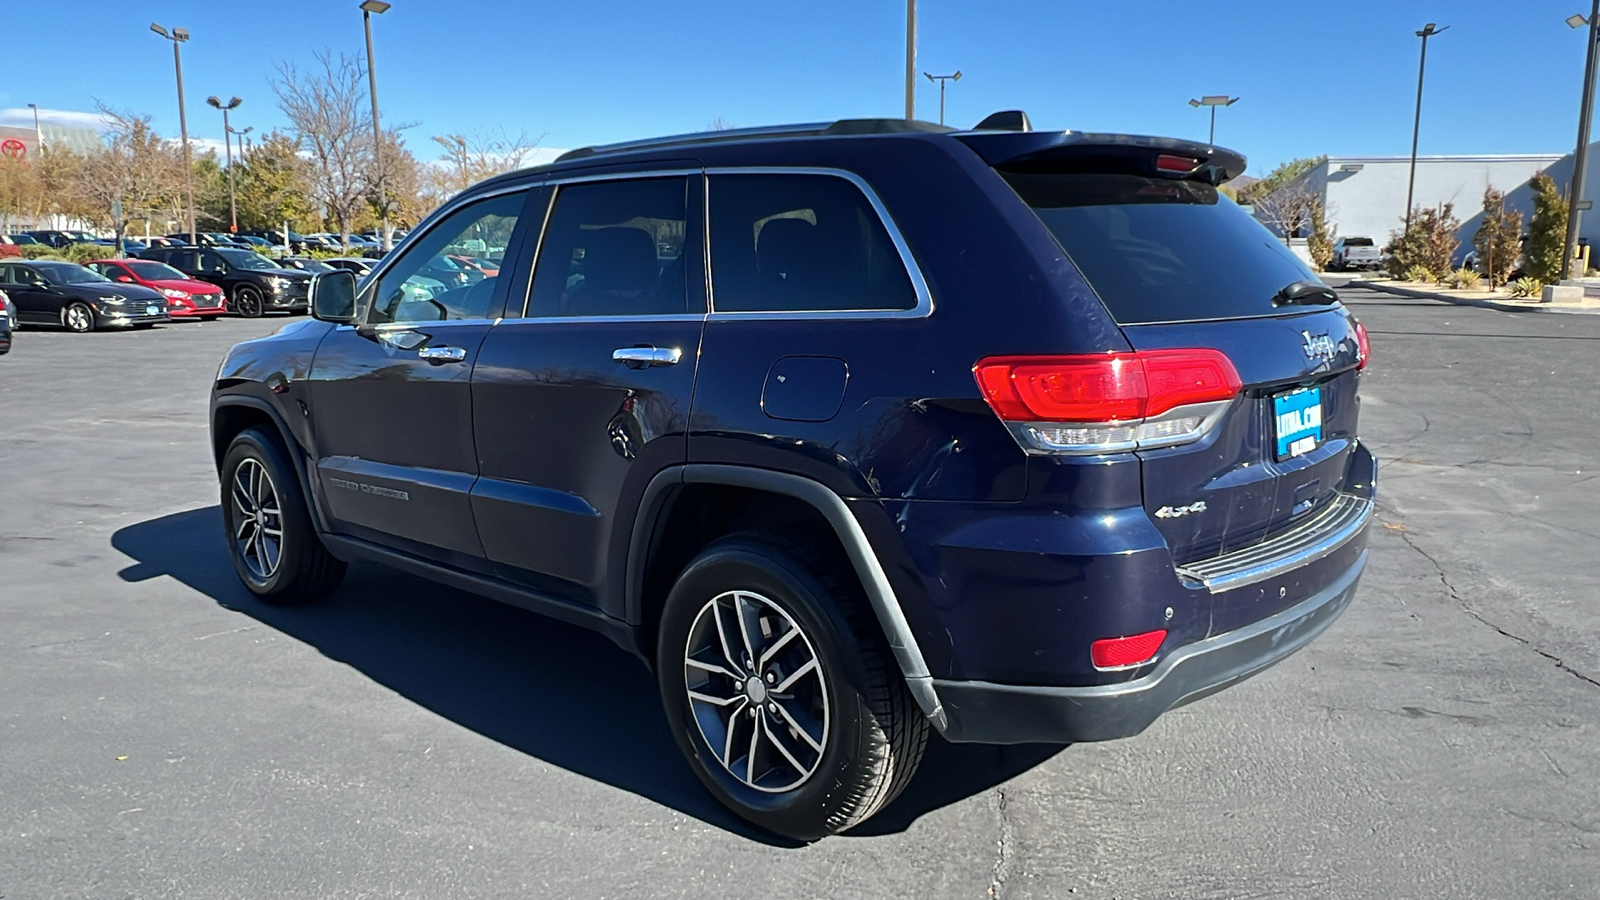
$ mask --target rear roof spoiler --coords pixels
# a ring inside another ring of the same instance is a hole
[[[1019,172],[1089,172],[1134,174],[1199,181],[1217,186],[1244,173],[1247,159],[1239,152],[1192,141],[1148,136],[1070,132],[976,131],[951,135],[971,148],[993,168]]]

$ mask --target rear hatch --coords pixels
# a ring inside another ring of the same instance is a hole
[[[1285,245],[1215,187],[1244,168],[1242,156],[1202,145],[1144,137],[1032,135],[979,135],[972,142],[1044,223],[1113,315],[1134,351],[1199,348],[1221,351],[1233,364],[1243,388],[1196,441],[1154,449],[1138,449],[1146,508],[1180,565],[1248,546],[1325,506],[1343,487],[1356,434],[1359,346],[1355,322],[1317,278]],[[999,143],[1032,141],[1026,152],[1008,155]]]

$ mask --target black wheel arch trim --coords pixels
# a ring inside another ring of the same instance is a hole
[[[808,504],[826,519],[842,545],[860,581],[913,698],[937,730],[943,733],[949,724],[924,657],[884,570],[862,527],[839,495],[818,481],[788,473],[733,465],[692,463],[666,469],[656,475],[646,487],[637,510],[628,548],[625,605],[628,622],[643,623],[643,592],[646,565],[658,522],[674,493],[688,484],[715,484],[756,489],[789,496]]]
[[[265,413],[273,423],[294,463],[294,469],[316,529],[321,534],[326,535],[330,531],[323,509],[322,496],[316,485],[316,480],[310,476],[310,453],[302,446],[279,409],[269,401],[244,393],[214,394],[211,405],[210,424],[210,437],[220,478],[222,461],[228,448],[218,445],[216,431],[219,411],[227,407],[244,407]]]

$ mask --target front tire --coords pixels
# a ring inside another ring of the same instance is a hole
[[[707,546],[683,572],[666,601],[659,632],[657,666],[660,691],[674,738],[704,785],[729,809],[764,829],[807,842],[850,828],[873,815],[902,791],[916,769],[926,743],[928,723],[909,694],[856,579],[843,560],[833,561],[792,542],[749,532],[720,539]]]
[[[233,565],[243,584],[262,601],[277,605],[296,605],[318,601],[334,589],[343,577],[346,565],[328,552],[315,531],[304,496],[287,455],[276,436],[256,427],[241,432],[232,442],[222,465],[221,500],[224,526]]]
[[[63,309],[61,316],[62,326],[73,333],[87,333],[93,331],[95,327],[95,317],[93,312],[87,304],[80,302],[73,302]]]
[[[261,292],[255,287],[248,285],[241,285],[235,289],[232,305],[232,309],[237,315],[247,318],[260,318],[264,313],[264,304]]]

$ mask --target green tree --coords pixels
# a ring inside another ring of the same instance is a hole
[[[1385,250],[1390,274],[1397,278],[1406,278],[1408,272],[1415,268],[1425,270],[1431,278],[1442,281],[1452,270],[1452,260],[1460,244],[1455,235],[1461,226],[1454,214],[1453,204],[1445,203],[1436,208],[1419,207],[1413,210],[1409,229],[1393,234]]]
[[[1565,234],[1567,226],[1568,206],[1566,198],[1562,196],[1554,180],[1541,171],[1528,182],[1534,193],[1534,210],[1529,222],[1529,234],[1523,249],[1525,260],[1524,272],[1544,284],[1552,284],[1559,280],[1565,249]]]
[[[1326,156],[1312,158],[1297,158],[1281,164],[1272,170],[1268,175],[1245,186],[1239,190],[1237,199],[1240,204],[1253,205],[1276,191],[1286,183],[1325,162]]]
[[[1487,185],[1483,198],[1481,225],[1472,239],[1479,268],[1488,278],[1491,290],[1505,282],[1513,269],[1520,247],[1522,216],[1519,211],[1506,209],[1505,194]]]
[[[251,230],[278,230],[288,221],[293,230],[305,230],[310,225],[311,211],[310,188],[304,162],[296,152],[296,142],[288,135],[274,131],[255,144],[248,154],[236,161],[236,191],[240,228]]]
[[[1311,232],[1308,238],[1308,252],[1317,271],[1325,271],[1332,260],[1334,236],[1328,225],[1325,206],[1321,198],[1313,197],[1308,206]]]

